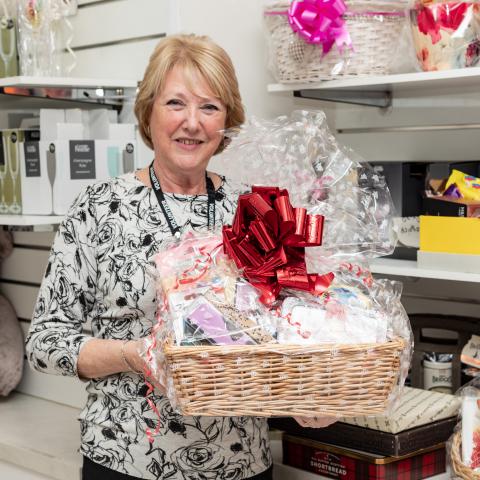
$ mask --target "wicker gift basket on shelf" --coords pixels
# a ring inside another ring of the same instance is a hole
[[[336,415],[349,416],[382,413],[399,378],[402,352],[408,347],[405,339],[397,338],[386,343],[374,344],[334,345],[330,344],[307,345],[268,344],[248,346],[183,346],[165,345],[164,350],[178,401],[178,406],[184,415],[225,416],[269,416]]]
[[[270,44],[270,59],[277,81],[284,83],[305,83],[344,77],[389,74],[392,59],[406,24],[406,16],[381,15],[382,12],[404,12],[409,4],[401,0],[386,2],[379,0],[346,0],[348,15],[343,17],[352,42],[353,50],[345,46],[342,54],[335,44],[326,55],[322,55],[322,45],[307,43],[292,30],[287,15],[277,14],[289,10],[290,2],[286,1],[269,4],[265,9],[264,16]]]
[[[453,439],[451,447],[451,462],[452,468],[457,477],[462,479],[469,480],[480,480],[480,473],[475,472],[464,464],[463,464],[461,456],[461,432],[457,432],[453,435]]]

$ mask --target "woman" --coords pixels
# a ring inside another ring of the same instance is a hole
[[[206,170],[210,157],[223,149],[223,130],[243,124],[244,114],[233,65],[224,50],[207,38],[178,35],[163,40],[153,52],[136,100],[135,110],[143,140],[155,151],[151,167],[90,186],[74,202],[55,239],[27,341],[28,359],[36,370],[88,379],[88,402],[81,414],[81,451],[84,456],[83,476],[84,480],[141,478],[154,479],[210,479],[271,478],[271,462],[266,421],[258,418],[183,417],[175,413],[160,389],[154,399],[163,421],[161,432],[151,446],[145,434],[147,428],[156,426],[156,418],[145,400],[146,385],[141,373],[143,364],[138,352],[143,338],[150,333],[155,313],[155,287],[151,273],[153,257],[164,240],[183,231],[211,229],[232,221],[236,200],[243,189],[234,183]]]

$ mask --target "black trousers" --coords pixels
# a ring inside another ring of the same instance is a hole
[[[82,480],[138,480],[138,477],[135,477],[122,473],[116,471],[103,466],[92,461],[86,457],[83,457]],[[272,473],[273,469],[272,465],[269,469],[259,474],[249,478],[249,480],[272,480]]]

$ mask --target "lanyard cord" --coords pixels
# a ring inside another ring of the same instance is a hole
[[[155,173],[152,162],[149,167],[150,179],[160,207],[166,219],[172,235],[178,238],[180,235],[180,229],[167,202],[162,189],[161,188],[160,183]],[[208,176],[206,172],[205,174],[208,200],[207,198],[207,216],[208,222],[207,226],[208,230],[214,229],[215,223],[215,190],[213,182]]]

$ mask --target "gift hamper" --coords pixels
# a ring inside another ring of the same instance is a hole
[[[270,64],[270,69],[277,81],[284,83],[304,83],[331,79],[339,76],[346,77],[388,74],[392,65],[395,52],[399,45],[399,39],[405,34],[407,1],[357,0],[306,0],[302,1],[288,1],[268,2],[264,10],[264,20],[267,32]]]
[[[272,182],[273,186],[253,186],[240,195],[231,225],[225,225],[222,232],[197,233],[187,232],[178,240],[172,239],[156,257],[158,296],[158,321],[146,345],[145,358],[149,367],[148,375],[163,385],[173,406],[185,415],[230,416],[310,416],[317,415],[348,416],[377,414],[389,409],[403,385],[411,355],[411,333],[407,317],[400,302],[401,289],[398,283],[373,278],[368,268],[368,259],[391,251],[393,244],[389,235],[391,223],[391,202],[384,183],[374,172],[358,162],[353,153],[338,146],[328,129],[323,112],[295,112],[290,118],[282,117],[274,121],[253,121],[238,132],[219,163],[219,168],[244,160],[245,181],[252,184],[252,177]]]

